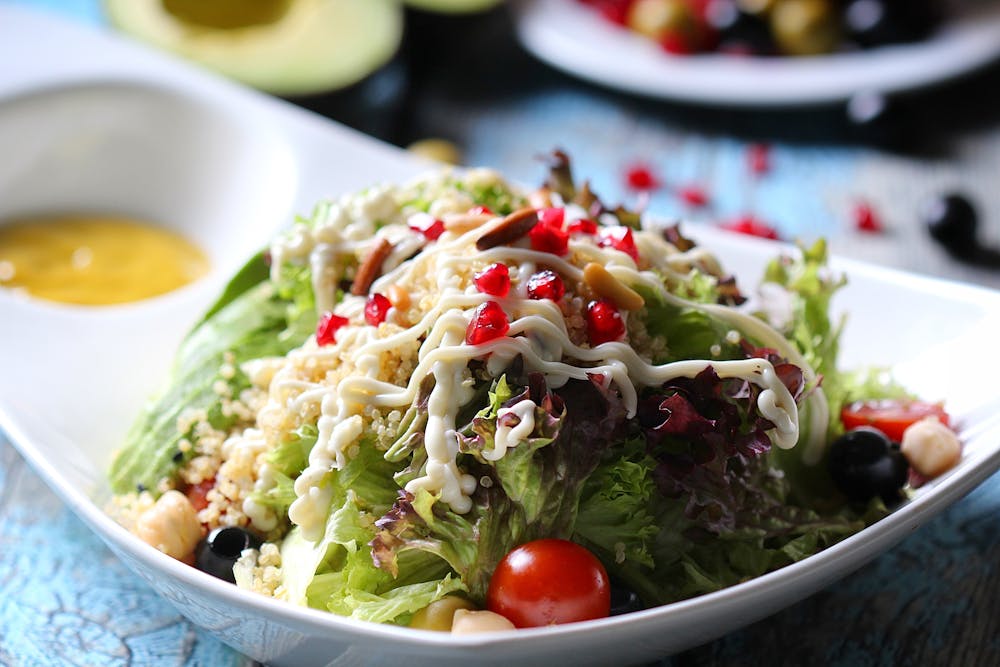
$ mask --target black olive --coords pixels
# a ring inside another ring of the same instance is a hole
[[[858,140],[882,146],[904,148],[907,144],[907,139],[912,136],[912,120],[894,99],[877,90],[860,90],[852,95],[848,100],[845,111],[852,133]]]
[[[636,593],[617,580],[612,577],[610,591],[610,616],[614,616],[642,610],[644,607],[640,598]]]
[[[231,583],[235,583],[235,578],[233,572],[233,565],[240,556],[243,550],[260,548],[261,540],[250,532],[240,527],[219,527],[210,532],[208,536],[197,545],[195,552],[195,566],[200,570]]]
[[[887,504],[894,504],[901,499],[900,491],[908,479],[909,465],[899,449],[884,433],[872,428],[862,427],[847,432],[831,444],[829,456],[829,472],[837,488],[851,500],[864,502],[878,496]]]
[[[980,249],[976,236],[978,223],[978,216],[974,206],[968,198],[958,193],[951,193],[933,199],[926,208],[923,216],[925,224],[932,238],[942,245],[949,253],[958,258],[972,258]]]
[[[709,26],[718,33],[717,51],[731,52],[752,55],[772,55],[776,48],[768,26],[761,16],[741,9],[736,0],[710,0],[705,10],[705,19]]]
[[[897,14],[892,4],[886,0],[854,0],[847,5],[844,14],[844,22],[849,36],[861,46],[867,48],[908,41],[914,38],[906,23]]]

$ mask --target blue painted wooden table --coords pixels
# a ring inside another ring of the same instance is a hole
[[[982,96],[974,87],[997,90],[998,73],[987,73],[942,94],[907,101],[919,105],[926,126],[945,116],[957,121],[933,134],[932,153],[905,156],[847,143],[835,109],[768,116],[701,110],[637,100],[582,85],[539,65],[518,50],[503,17],[496,14],[466,25],[483,54],[472,53],[463,66],[422,55],[411,41],[401,58],[372,84],[389,87],[374,118],[340,115],[345,100],[337,96],[299,102],[401,144],[429,135],[448,137],[464,148],[467,163],[492,165],[525,182],[536,182],[542,172],[535,155],[557,145],[573,154],[578,174],[590,176],[595,189],[610,200],[635,201],[637,195],[622,183],[628,165],[647,163],[664,186],[649,192],[648,208],[661,215],[692,217],[711,224],[751,213],[775,226],[785,238],[826,236],[837,253],[916,271],[1000,288],[1000,272],[956,264],[929,239],[918,221],[920,205],[929,195],[958,187],[974,196],[983,214],[983,239],[1000,238],[1000,95]],[[664,666],[732,664],[939,665],[1000,664],[1000,585],[995,581],[1000,557],[1000,476],[996,476],[888,553],[836,585],[772,617],[702,647],[662,660]],[[243,665],[249,661],[189,623],[127,570],[46,487],[0,435],[0,665]],[[85,22],[100,23],[99,4],[93,0],[17,0],[59,11]],[[748,147],[764,139],[771,145],[771,170],[753,175],[746,165]],[[876,212],[885,228],[879,234],[857,229],[853,211],[863,202]],[[698,185],[710,197],[708,206],[692,207],[676,195],[684,185]],[[975,95],[975,113],[961,96]]]

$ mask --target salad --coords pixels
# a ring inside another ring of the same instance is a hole
[[[466,632],[571,622],[676,601],[735,584],[807,557],[878,520],[915,485],[954,466],[962,449],[940,405],[917,401],[880,372],[843,373],[835,366],[841,322],[830,319],[830,300],[845,280],[828,270],[823,242],[775,257],[755,294],[746,294],[709,251],[685,237],[677,225],[657,226],[637,212],[610,206],[572,176],[568,156],[555,151],[543,187],[528,191],[485,169],[433,173],[405,186],[380,186],[319,204],[243,268],[181,345],[169,382],[138,419],[110,468],[114,516],[143,540],[178,559],[262,594],[361,620]]]

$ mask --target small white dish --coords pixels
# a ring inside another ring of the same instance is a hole
[[[931,38],[918,43],[895,45],[864,51],[798,58],[751,58],[712,54],[692,56],[671,56],[649,40],[610,23],[576,0],[520,0],[515,4],[517,32],[524,46],[540,59],[565,72],[605,86],[650,97],[727,106],[801,106],[843,101],[860,91],[896,92],[924,87],[967,73],[1000,57],[1000,7],[995,3],[962,2],[962,11]]]
[[[1000,420],[992,379],[1000,373],[1000,356],[988,354],[1000,321],[1000,293],[912,276],[850,262],[836,263],[852,280],[837,302],[852,318],[843,342],[845,364],[891,365],[912,389],[928,399],[946,398],[967,446],[961,463],[885,520],[815,556],[747,583],[680,603],[599,621],[490,635],[454,636],[353,621],[243,591],[165,556],[119,527],[100,508],[108,493],[104,474],[112,453],[145,400],[160,384],[179,339],[219,290],[229,272],[296,212],[306,212],[318,198],[412,175],[424,167],[406,155],[285,104],[241,88],[116,39],[0,5],[0,25],[25,39],[0,42],[0,136],[6,137],[5,162],[26,162],[71,144],[78,110],[86,109],[94,124],[77,138],[88,169],[114,177],[59,174],[42,184],[6,164],[0,172],[0,201],[26,210],[40,205],[45,194],[62,206],[121,207],[191,233],[209,248],[216,268],[207,278],[172,294],[131,305],[97,308],[66,307],[0,293],[0,426],[43,478],[131,569],[193,621],[252,658],[273,665],[405,664],[410,665],[511,664],[622,664],[653,659],[697,644],[765,616],[817,590],[883,552],[980,483],[1000,466]],[[697,237],[749,284],[779,247],[773,243],[701,229]],[[163,121],[134,136],[145,120],[170,109]],[[230,151],[240,160],[228,165]]]

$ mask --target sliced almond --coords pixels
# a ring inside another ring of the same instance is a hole
[[[524,208],[507,215],[500,224],[479,238],[476,243],[477,250],[483,251],[497,246],[506,245],[518,240],[530,231],[538,221],[537,211],[532,208]]]
[[[641,295],[631,288],[623,283],[600,264],[591,261],[584,267],[583,276],[584,283],[596,294],[612,301],[621,309],[631,311],[638,310],[644,306],[644,300]]]
[[[382,264],[391,253],[393,246],[387,239],[381,237],[359,266],[350,290],[352,295],[362,296],[367,294],[372,284],[380,276]]]

